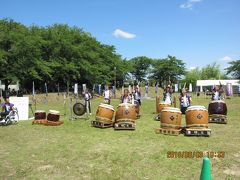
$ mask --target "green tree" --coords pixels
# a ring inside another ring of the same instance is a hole
[[[182,82],[188,84],[192,83],[193,88],[197,86],[196,85],[197,80],[200,80],[201,78],[201,69],[199,68],[195,68],[197,69],[193,69],[189,71],[187,71],[184,79]]]
[[[181,76],[185,74],[185,63],[181,60],[180,60],[173,56],[168,56],[168,57],[164,59],[160,59],[154,60],[152,73],[153,73],[152,77],[158,81],[161,87],[163,87],[167,85],[169,83],[174,83],[178,81],[181,77]]]
[[[240,79],[240,60],[237,60],[233,61],[229,62],[229,63],[231,66],[227,68],[226,67],[227,73],[227,74],[231,74],[234,78]]]
[[[141,82],[141,81],[145,80],[148,73],[149,68],[152,62],[153,61],[149,58],[145,56],[138,56],[140,57],[135,57],[129,60],[129,63],[131,68],[130,73],[134,76],[137,81]]]
[[[207,79],[211,80],[212,78],[212,80],[216,79],[220,79],[225,76],[221,73],[220,65],[216,63],[212,63],[214,64],[210,64],[206,66],[201,69],[201,79],[203,80],[207,80]]]
[[[24,59],[21,57],[19,57],[19,52],[22,47],[21,46],[21,42],[22,44],[24,38],[27,34],[27,28],[19,23],[12,21],[14,20],[8,19],[3,19],[1,20],[0,21],[0,64],[1,62],[0,71],[0,79],[4,81],[5,86],[5,90],[7,90],[9,85],[12,81],[16,81],[20,75],[19,70],[24,69]]]

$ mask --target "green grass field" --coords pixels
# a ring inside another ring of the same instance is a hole
[[[213,179],[240,179],[240,97],[234,97],[226,100],[228,108],[228,124],[209,124],[213,134],[209,137],[187,137],[183,135],[175,136],[171,136],[155,134],[154,129],[160,127],[160,122],[153,120],[155,109],[155,100],[153,92],[152,95],[152,100],[144,100],[141,109],[141,117],[137,122],[136,131],[114,131],[114,128],[100,129],[91,127],[90,121],[94,119],[97,107],[103,99],[95,98],[92,102],[92,110],[93,114],[89,120],[81,119],[73,121],[69,121],[69,105],[67,102],[67,115],[61,117],[65,124],[56,127],[50,126],[32,125],[31,121],[22,121],[18,124],[4,127],[0,127],[0,179],[135,179],[199,179],[202,165],[202,158],[167,158],[167,152],[172,151],[212,151],[216,152],[221,151],[225,152],[225,158],[211,158],[211,173]],[[37,109],[43,109],[47,110],[52,109],[58,110],[64,113],[63,98],[49,93],[48,101],[48,105],[44,105],[42,96],[37,96],[38,100]],[[197,98],[193,95],[193,105],[201,105],[208,106],[209,100],[204,97]],[[120,100],[112,100],[112,105],[116,108]],[[182,118],[182,125],[185,125],[184,115]]]

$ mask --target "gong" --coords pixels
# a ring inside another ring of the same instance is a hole
[[[84,114],[85,112],[85,106],[81,103],[75,103],[73,107],[73,111],[75,115],[80,116]]]

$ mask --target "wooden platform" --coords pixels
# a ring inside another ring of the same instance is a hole
[[[91,120],[91,124],[93,127],[102,128],[106,128],[113,127],[113,123],[106,122],[93,120],[92,122]]]
[[[44,125],[48,122],[47,121],[46,119],[41,119],[37,120],[33,120],[32,122],[32,125],[36,124],[40,124]]]
[[[225,115],[215,114],[211,114],[213,115],[209,115],[209,123],[214,123],[223,124],[227,124],[227,116]]]
[[[114,129],[117,130],[135,130],[135,128],[136,124],[132,122],[119,122],[114,124]]]
[[[211,129],[207,128],[185,128],[184,131],[183,131],[186,136],[210,136],[211,134]]]
[[[36,124],[48,126],[58,126],[64,123],[63,121],[49,121],[45,119],[40,119],[42,120],[34,120],[32,123],[33,125]]]
[[[65,122],[61,121],[48,121],[47,119],[47,124],[46,122],[45,126],[58,126],[63,124]]]
[[[155,128],[155,133],[160,134],[171,135],[176,136],[180,134],[181,133],[181,129],[171,129],[157,128],[156,130]]]

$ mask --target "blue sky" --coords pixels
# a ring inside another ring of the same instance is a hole
[[[184,60],[187,68],[197,67],[201,67],[214,62],[221,64],[222,68],[226,67],[228,61],[240,59],[240,0],[64,0],[0,0],[0,18],[9,18],[29,26],[35,24],[35,25],[46,26],[55,23],[63,23],[81,28],[85,31],[89,32],[100,41],[106,44],[115,45],[117,53],[128,59],[136,56],[140,56],[144,55],[153,58],[164,58],[168,55],[173,55],[180,59]]]

